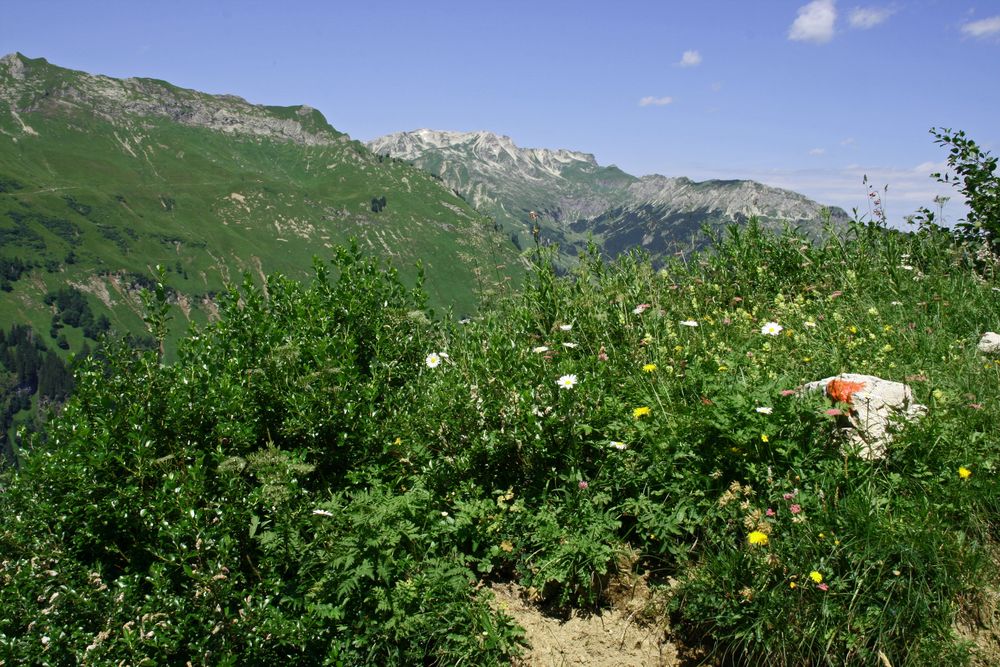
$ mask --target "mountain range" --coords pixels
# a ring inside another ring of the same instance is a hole
[[[366,143],[373,152],[409,161],[437,176],[479,210],[493,217],[519,246],[531,239],[536,223],[542,239],[558,243],[565,260],[572,261],[590,238],[610,257],[637,247],[648,251],[654,259],[706,242],[701,226],[716,228],[756,217],[763,226],[777,229],[788,223],[813,236],[827,220],[836,227],[849,220],[843,209],[823,206],[799,194],[748,180],[715,180],[696,182],[684,177],[633,176],[614,166],[600,166],[592,154],[573,151],[518,147],[509,137],[489,132],[455,132],[421,129],[384,136]]]

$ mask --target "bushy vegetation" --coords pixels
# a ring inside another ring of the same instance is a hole
[[[521,634],[502,613],[490,607],[483,582],[516,579],[553,606],[600,606],[607,581],[622,566],[651,571],[657,603],[672,611],[674,636],[749,664],[874,664],[883,657],[894,665],[961,664],[969,655],[954,628],[957,615],[982,603],[997,580],[991,563],[998,510],[998,363],[975,349],[978,339],[1000,316],[991,264],[937,228],[910,235],[862,223],[821,243],[767,234],[752,225],[716,240],[714,251],[656,269],[635,255],[607,266],[593,254],[569,275],[557,276],[541,247],[524,289],[488,303],[478,317],[454,322],[434,316],[419,288],[406,289],[393,272],[346,248],[306,286],[278,277],[229,291],[216,324],[190,331],[173,364],[163,365],[158,351],[117,350],[78,373],[75,394],[2,481],[0,512],[0,657],[11,662],[173,664],[502,664],[518,651]],[[822,395],[793,393],[803,382],[856,371],[908,383],[929,414],[897,432],[885,460],[843,455],[834,404]],[[153,303],[147,320],[154,335],[163,336],[168,310]]]

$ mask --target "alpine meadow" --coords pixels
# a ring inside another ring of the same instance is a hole
[[[945,220],[943,196],[922,203],[902,226],[885,213],[890,190],[864,177],[861,208],[850,213],[787,188],[746,178],[634,176],[585,152],[520,146],[500,132],[417,129],[357,142],[309,106],[269,106],[151,79],[92,75],[13,52],[0,65],[0,665],[307,665],[900,666],[1000,664],[1000,176],[989,142],[937,123],[922,140],[938,157],[931,179],[964,206],[961,221]],[[856,9],[835,25],[835,1],[816,0],[802,7],[786,40],[825,43],[891,18]],[[961,24],[969,40],[1000,33],[1000,17]],[[686,51],[672,73],[700,66],[700,52]],[[669,107],[673,97],[641,97],[640,107]]]

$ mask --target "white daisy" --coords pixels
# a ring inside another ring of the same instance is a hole
[[[767,322],[761,329],[761,334],[765,335],[776,336],[780,334],[784,327],[779,324],[775,322]]]
[[[773,413],[773,408],[765,406],[754,408],[757,413],[765,414],[769,415]]]
[[[428,368],[435,368],[441,364],[442,358],[437,352],[433,352],[426,356],[425,362]]]
[[[577,376],[574,374],[568,374],[560,377],[557,381],[557,383],[561,389],[571,389],[577,384],[578,380]]]
[[[609,446],[619,451],[624,451],[627,447],[626,443],[615,441],[610,441]]]
[[[537,346],[533,348],[532,347],[532,352],[535,353],[543,353],[549,351],[549,347],[543,345],[541,346]]]
[[[695,327],[699,326],[698,322],[694,320],[684,320],[679,323],[683,326],[691,327]]]
[[[573,324],[563,324],[559,326],[559,329],[563,331],[569,331],[573,328]]]
[[[334,516],[332,512],[322,509],[314,509],[311,514],[323,516],[330,517]]]
[[[577,344],[572,342],[566,342],[562,343],[563,346],[569,348],[573,348],[577,347]]]

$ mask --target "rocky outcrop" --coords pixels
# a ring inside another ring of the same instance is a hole
[[[1000,334],[993,332],[986,332],[980,340],[977,347],[980,352],[986,354],[995,354],[1000,353]]]
[[[29,59],[19,54],[10,54],[0,59],[0,98],[7,101],[13,112],[50,112],[71,113],[75,110],[88,115],[95,115],[113,124],[129,126],[146,119],[159,118],[187,126],[204,128],[229,134],[291,142],[308,146],[329,145],[349,140],[345,135],[333,129],[318,111],[307,106],[276,108],[252,104],[235,95],[212,95],[178,87],[159,80],[139,78],[118,79],[57,68],[43,59]],[[49,76],[50,71],[62,76]]]
[[[883,379],[875,376],[847,373],[805,384],[803,392],[823,392],[831,401],[845,409],[838,416],[838,426],[843,430],[846,440],[842,450],[845,455],[852,454],[867,460],[884,458],[896,425],[913,420],[926,413],[927,408],[915,402],[910,387],[902,383]]]

